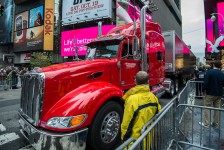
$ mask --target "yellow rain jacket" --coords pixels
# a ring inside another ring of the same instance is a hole
[[[124,141],[131,137],[137,139],[140,135],[141,130],[144,125],[157,113],[161,110],[161,106],[158,101],[157,97],[152,93],[151,94],[150,89],[148,85],[138,85],[126,92],[126,93],[122,98],[124,99],[125,103],[124,114],[121,126],[121,139]]]

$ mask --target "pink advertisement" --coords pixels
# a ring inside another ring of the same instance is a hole
[[[96,38],[97,38],[98,32],[98,28],[97,26],[95,27],[85,28],[74,30],[62,32],[61,37],[61,56],[75,56],[76,52],[74,47],[77,47],[78,49],[78,55],[84,55],[86,54],[86,50],[85,47],[81,47],[84,45],[92,41]],[[104,35],[108,33],[111,29],[115,27],[115,25],[106,25],[102,26],[102,34]]]
[[[217,3],[217,12],[219,13],[218,16],[218,37],[221,37],[219,36],[224,35],[224,17],[223,19],[224,15],[224,2],[219,2],[221,3]],[[224,46],[224,40],[221,42],[220,42],[219,46]]]
[[[184,54],[190,54],[190,50],[187,45],[184,45]]]
[[[118,26],[123,25],[128,23],[132,23],[134,21],[139,21],[140,19],[140,12],[141,8],[138,5],[138,4],[131,1],[129,2],[121,1],[123,2],[117,2],[116,5],[116,17],[117,15],[116,24]],[[147,22],[151,22],[152,20],[152,16],[150,14],[146,13],[146,20]]]
[[[207,19],[206,22],[206,42],[207,40],[206,44],[207,52],[211,52],[212,51],[211,44],[212,43],[214,43],[214,37],[213,26],[213,22],[209,19]]]

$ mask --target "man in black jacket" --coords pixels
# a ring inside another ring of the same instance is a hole
[[[206,72],[205,71],[203,67],[199,67],[197,72],[196,75],[196,81],[195,79],[196,83],[196,95],[198,98],[203,95],[203,84]]]
[[[224,75],[221,71],[221,66],[223,65],[219,62],[215,62],[213,65],[213,69],[211,69],[206,73],[204,82],[206,95],[204,101],[204,105],[207,107],[211,107],[220,108],[221,102],[221,98],[223,94],[224,80]],[[207,109],[205,109],[204,112],[205,116],[204,117],[204,122],[199,122],[199,124],[207,128],[209,127],[210,123],[210,111]],[[219,124],[219,111],[215,111],[215,113],[213,121],[211,125],[216,128],[218,128]]]

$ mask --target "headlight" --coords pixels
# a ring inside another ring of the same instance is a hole
[[[75,127],[80,125],[85,121],[87,116],[86,114],[82,114],[82,115],[75,116],[65,117],[54,117],[48,120],[47,125],[47,126],[57,128],[70,128]]]

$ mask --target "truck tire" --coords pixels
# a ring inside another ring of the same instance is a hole
[[[169,97],[172,98],[174,96],[175,92],[175,85],[173,80],[171,80],[170,90],[169,93]]]
[[[179,84],[178,80],[175,80],[175,94],[177,94],[179,90]]]
[[[117,144],[121,142],[121,130],[120,130],[122,118],[123,116],[123,110],[121,106],[118,103],[111,101],[107,103],[100,109],[100,110],[95,117],[90,127],[88,134],[87,145],[87,149],[102,150],[109,150],[114,149],[114,148]]]

